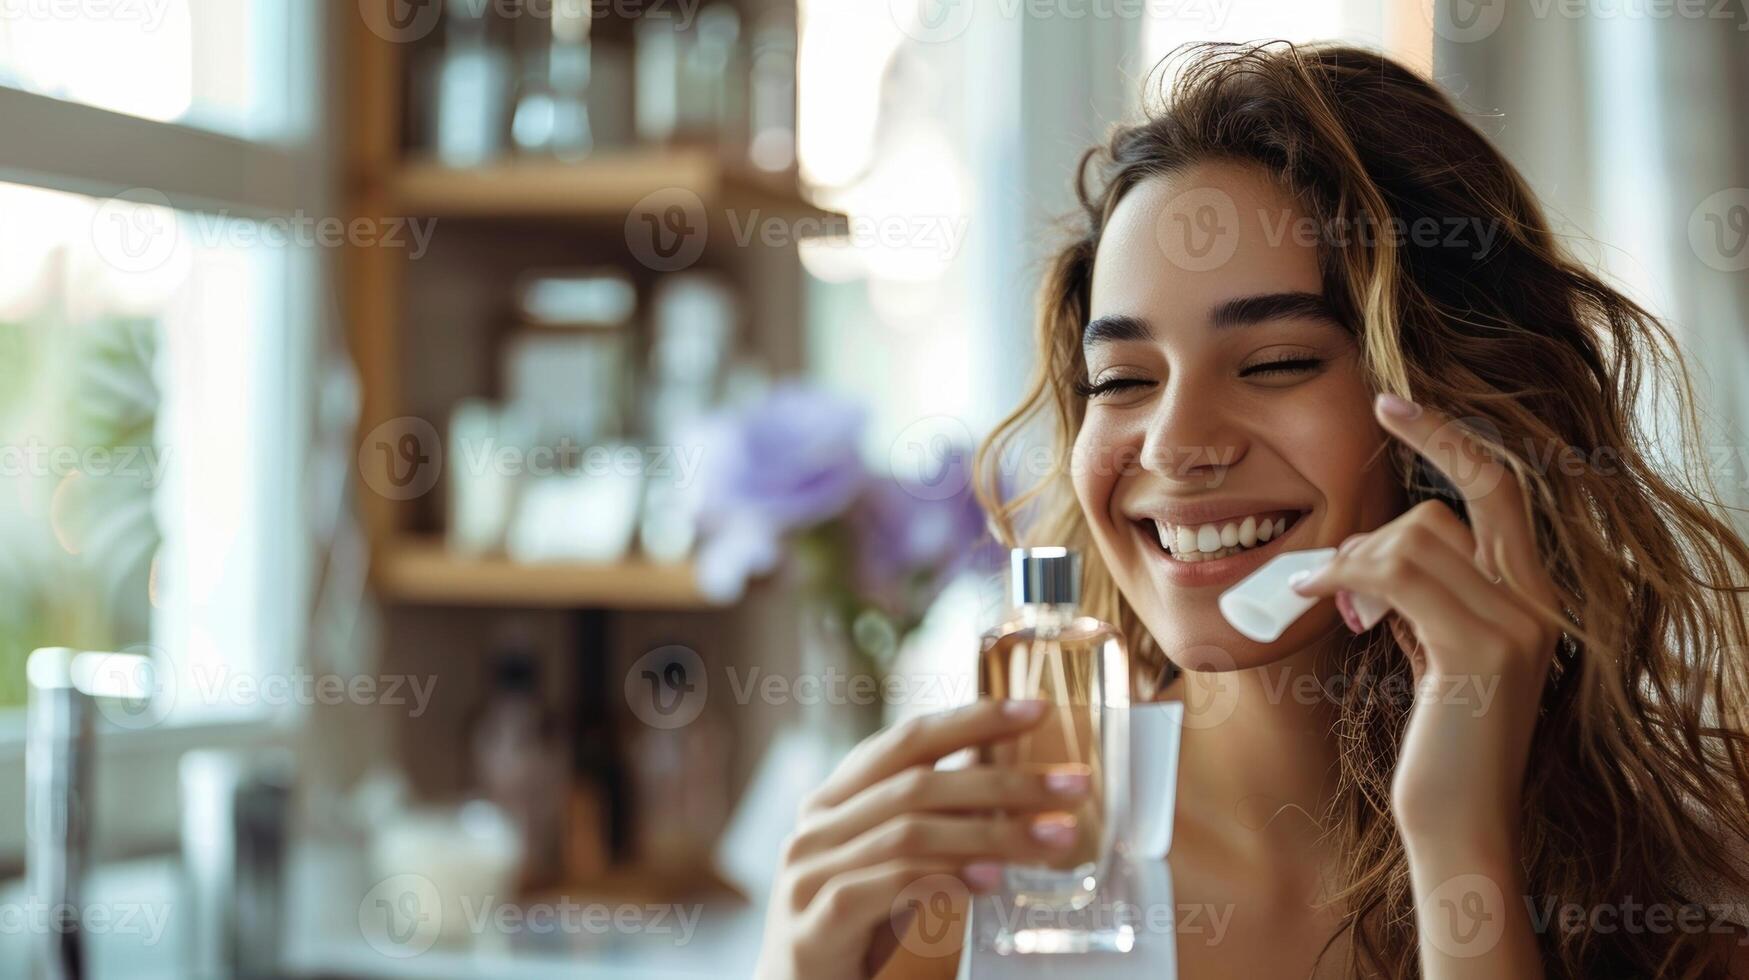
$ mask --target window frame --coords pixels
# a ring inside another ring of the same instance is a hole
[[[0,84],[0,121],[29,138],[0,140],[0,181],[105,200],[143,189],[157,191],[178,211],[255,221],[332,212],[337,87],[327,82],[343,67],[329,40],[340,38],[340,16],[328,5],[289,0],[257,0],[264,25],[252,46],[277,105],[268,114],[280,131],[270,138],[251,139],[177,122],[159,122]],[[286,327],[272,356],[283,357],[287,369],[264,396],[284,412],[272,442],[280,448],[265,479],[263,553],[275,556],[263,578],[280,586],[262,608],[262,632],[280,639],[261,647],[252,669],[290,671],[307,659],[310,557],[308,528],[303,510],[312,374],[320,338],[337,329],[337,311],[323,299],[333,288],[329,261],[287,250],[283,294],[271,297]],[[127,730],[99,720],[94,736],[95,856],[139,854],[176,847],[179,830],[179,758],[196,747],[255,747],[292,741],[306,709],[265,705],[245,717],[171,718],[147,730]],[[26,709],[0,709],[0,785],[24,786]],[[0,875],[19,870],[25,846],[23,793],[0,810]]]

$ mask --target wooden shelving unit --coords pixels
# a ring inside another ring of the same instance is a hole
[[[497,557],[469,557],[452,554],[440,540],[406,536],[379,551],[375,581],[379,594],[387,599],[407,604],[532,608],[609,608],[631,610],[700,610],[713,608],[697,590],[691,564],[661,564],[638,560],[606,564],[528,564]]]
[[[345,178],[350,218],[386,220],[427,217],[538,227],[571,224],[594,226],[593,239],[625,246],[623,224],[649,195],[678,190],[693,193],[705,209],[714,243],[731,215],[741,222],[779,217],[801,236],[836,233],[845,226],[845,216],[814,205],[792,174],[772,174],[725,160],[712,148],[691,146],[610,149],[575,163],[515,160],[457,169],[407,154],[402,143],[407,46],[383,39],[355,19],[349,40],[353,79]],[[614,565],[519,565],[505,559],[472,559],[449,555],[429,527],[417,526],[417,501],[392,500],[369,490],[374,481],[361,471],[361,503],[371,543],[371,580],[379,597],[392,602],[457,606],[663,610],[708,608],[691,582],[688,566],[661,566],[633,559]],[[403,255],[382,247],[350,247],[342,270],[348,331],[362,386],[361,434],[406,415],[419,415],[441,432],[444,421],[410,407],[404,366],[408,343],[408,263]],[[757,343],[780,352],[772,366],[793,371],[799,342],[799,297],[773,300],[801,284],[791,247],[787,256],[739,256],[759,269],[756,298],[775,307],[757,312],[765,333]],[[359,466],[387,466],[388,462],[366,451]]]
[[[621,220],[651,194],[680,189],[696,195],[709,212],[732,210],[781,216],[787,220],[811,218],[829,229],[845,217],[814,205],[800,192],[794,181],[741,166],[726,164],[710,151],[691,149],[614,151],[578,163],[516,162],[461,170],[430,162],[410,161],[386,175],[386,200],[402,213],[423,216],[551,220]]]
[[[538,620],[543,672],[543,694],[569,693],[562,707],[578,759],[616,738],[600,731],[626,710],[625,666],[656,646],[686,643],[712,664],[756,661],[770,670],[801,663],[793,608],[776,584],[757,590],[731,609],[712,607],[699,593],[689,564],[657,564],[634,557],[611,564],[518,564],[502,557],[460,557],[442,544],[442,485],[408,498],[385,492],[401,437],[371,446],[372,436],[411,418],[441,441],[454,406],[465,397],[494,397],[494,347],[517,279],[531,268],[618,266],[633,280],[642,304],[671,268],[636,258],[626,229],[647,197],[662,191],[689,191],[708,212],[710,241],[696,265],[729,281],[743,305],[738,353],[756,355],[775,376],[803,368],[805,283],[795,239],[831,232],[844,219],[812,203],[794,175],[772,175],[695,146],[608,149],[576,164],[519,160],[460,170],[431,163],[410,150],[403,100],[409,96],[409,68],[423,56],[417,44],[389,41],[353,15],[344,60],[349,74],[343,185],[347,218],[384,223],[438,217],[426,254],[360,243],[347,247],[338,264],[347,337],[360,382],[358,500],[370,546],[369,587],[384,609],[379,662],[443,674],[436,706],[418,717],[385,719],[415,791],[443,798],[465,790],[465,759],[429,747],[461,745],[470,706],[479,702],[494,623],[507,617]],[[565,883],[565,893],[678,894],[721,887],[705,867],[680,877],[644,866],[618,837],[616,863],[600,880]],[[770,711],[723,709],[734,750],[728,761],[729,793],[739,790],[777,722]],[[762,240],[734,242],[716,230],[730,216],[740,220],[783,218],[794,233],[777,246]],[[612,791],[615,805],[636,803],[625,784]],[[736,0],[739,5],[782,6],[791,0]],[[444,446],[421,446],[434,457]]]

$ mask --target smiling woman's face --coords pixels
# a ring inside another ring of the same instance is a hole
[[[1282,658],[1339,625],[1337,612],[1326,602],[1271,645],[1240,637],[1217,612],[1217,596],[1277,553],[1336,545],[1350,534],[1375,528],[1403,509],[1402,495],[1381,447],[1387,437],[1374,419],[1356,341],[1324,304],[1317,248],[1298,233],[1305,213],[1260,170],[1227,163],[1198,166],[1137,185],[1116,206],[1096,252],[1084,346],[1088,371],[1087,411],[1075,445],[1074,486],[1099,551],[1120,589],[1166,654],[1186,667],[1254,666]],[[1236,235],[1225,227],[1219,248],[1233,244],[1231,257],[1211,268],[1186,260],[1168,236],[1201,229],[1196,211],[1210,195],[1185,193],[1205,187],[1228,195],[1240,216]]]

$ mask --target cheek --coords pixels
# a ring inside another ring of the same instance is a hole
[[[1388,449],[1389,436],[1377,423],[1367,405],[1357,410],[1323,413],[1304,413],[1285,423],[1286,445],[1293,446],[1293,467],[1315,486],[1324,499],[1330,516],[1356,530],[1369,529],[1388,517],[1399,495]]]
[[[1096,528],[1104,528],[1109,522],[1108,507],[1118,476],[1118,469],[1108,463],[1120,451],[1119,434],[1111,428],[1090,417],[1077,434],[1070,461],[1073,486],[1083,513]]]

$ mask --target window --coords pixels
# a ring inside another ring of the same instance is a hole
[[[259,717],[264,707],[226,696],[234,677],[293,664],[301,621],[296,495],[301,371],[319,313],[319,264],[291,233],[319,192],[314,134],[305,115],[317,102],[312,53],[322,7],[283,0],[0,0],[0,122],[35,138],[0,143],[0,280],[0,518],[0,714],[24,702],[23,659],[37,646],[149,650],[165,680],[148,716],[153,726]]]

